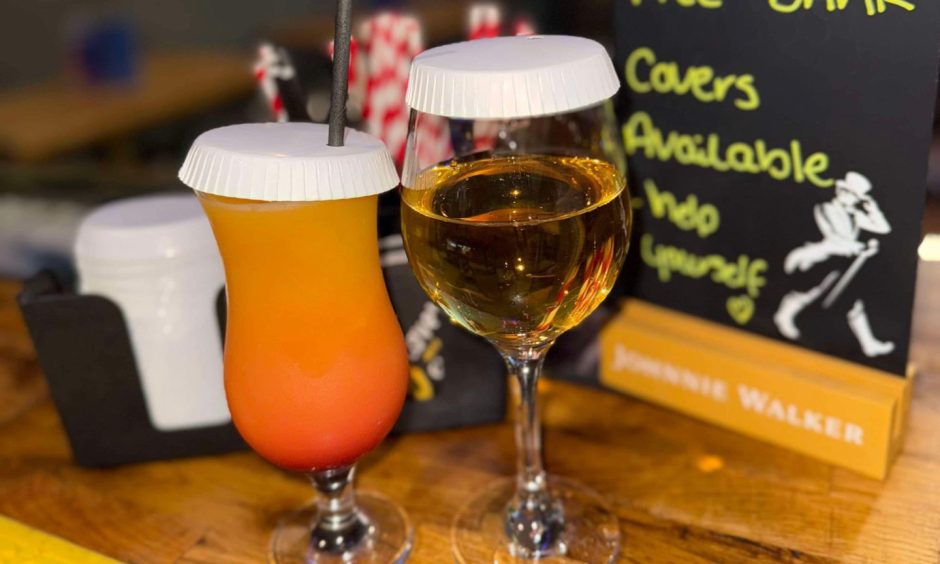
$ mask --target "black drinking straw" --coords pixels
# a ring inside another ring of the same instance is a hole
[[[339,147],[344,145],[344,132],[346,124],[346,105],[348,85],[348,75],[350,51],[351,17],[351,6],[352,0],[337,0],[337,6],[335,26],[331,100],[329,116],[329,146]]]

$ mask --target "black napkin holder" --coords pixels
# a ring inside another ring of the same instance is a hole
[[[52,397],[68,437],[76,463],[88,467],[105,467],[123,464],[230,452],[246,448],[232,423],[166,432],[155,429],[149,418],[124,315],[115,303],[102,296],[76,294],[65,287],[58,277],[49,271],[43,271],[27,281],[17,300],[32,339],[40,365],[47,379]],[[224,318],[220,316],[220,323],[224,328]]]

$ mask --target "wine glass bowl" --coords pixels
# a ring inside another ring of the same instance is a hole
[[[561,333],[579,324],[606,297],[622,265],[628,245],[629,208],[623,206],[624,176],[611,164],[592,157],[537,154],[505,155],[489,154],[454,160],[426,170],[403,193],[403,229],[405,246],[421,286],[453,319],[470,330],[493,341],[501,349],[536,347],[552,342]]]

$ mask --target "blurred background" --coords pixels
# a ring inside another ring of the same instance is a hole
[[[331,0],[160,0],[1,0],[5,17],[0,19],[0,277],[25,278],[44,265],[67,272],[76,224],[89,207],[119,197],[181,188],[174,175],[196,134],[215,126],[245,121],[272,121],[277,102],[292,114],[319,121],[327,116],[330,73],[329,47],[335,5]],[[459,0],[363,1],[355,2],[354,33],[373,15],[386,11],[415,16],[419,26],[421,48],[472,37],[530,32],[587,35],[613,47],[613,0],[556,0],[501,2],[494,29],[491,10],[471,14],[471,2]],[[930,187],[934,194],[940,194],[940,145],[935,143]],[[265,73],[277,75],[279,102],[263,95]],[[274,62],[265,66],[259,43],[269,41]],[[362,107],[351,100],[352,125],[361,124]],[[282,73],[285,59],[295,71]]]

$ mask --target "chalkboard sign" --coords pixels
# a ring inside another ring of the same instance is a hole
[[[618,105],[638,225],[632,253],[636,297],[652,303],[901,376],[906,370],[917,262],[937,80],[940,3],[935,0],[617,0],[616,5],[616,61],[623,83]]]

